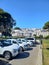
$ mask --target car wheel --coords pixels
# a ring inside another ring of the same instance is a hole
[[[10,52],[5,52],[4,54],[4,58],[8,60],[10,60],[12,56]]]

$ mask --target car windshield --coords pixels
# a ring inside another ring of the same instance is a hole
[[[11,42],[10,42],[6,40],[2,40],[1,43],[5,46],[12,45]]]
[[[29,42],[27,39],[26,42]]]
[[[6,40],[3,42],[7,42],[11,43],[11,41],[10,40]]]
[[[22,42],[20,41],[17,42],[20,44],[22,44]]]
[[[15,41],[11,41],[16,44],[18,42]]]
[[[25,42],[25,40],[22,40],[22,42]]]
[[[19,41],[21,41],[21,39],[16,40]]]
[[[5,41],[4,44],[9,45],[11,45],[11,43]]]
[[[13,40],[12,42],[15,44],[18,44],[19,45],[17,41]]]

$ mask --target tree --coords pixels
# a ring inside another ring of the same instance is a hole
[[[22,29],[18,27],[16,27],[13,29],[20,30]]]
[[[39,35],[39,38],[42,39],[43,37],[43,35]]]
[[[12,27],[15,25],[15,21],[10,14],[6,12],[2,9],[0,9],[0,33],[1,31],[3,35],[8,35],[8,32],[10,35]]]
[[[36,34],[33,35],[36,39],[37,35]]]
[[[49,21],[48,21],[44,24],[43,29],[48,29],[49,31]]]

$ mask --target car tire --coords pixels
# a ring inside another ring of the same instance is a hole
[[[10,60],[12,58],[12,54],[8,51],[4,52],[4,58],[8,60]]]

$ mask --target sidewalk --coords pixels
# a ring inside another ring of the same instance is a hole
[[[42,49],[40,44],[39,46],[39,50],[37,58],[37,62],[36,65],[42,65]]]

